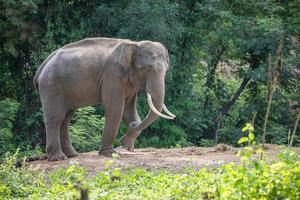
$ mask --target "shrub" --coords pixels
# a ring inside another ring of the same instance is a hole
[[[9,151],[15,151],[16,147],[14,143],[14,139],[12,131],[13,125],[13,121],[17,112],[19,105],[18,103],[10,99],[0,100],[0,147],[0,158],[5,153]]]
[[[137,144],[136,146],[140,148],[149,147],[163,148],[164,147],[173,147],[177,145],[179,145],[182,147],[190,146],[194,145],[192,143],[187,141],[187,137],[185,132],[181,127],[171,123],[169,121],[163,120],[158,120],[158,121],[154,123],[146,130],[144,134],[140,134],[142,135],[138,138]]]
[[[84,152],[91,151],[99,149],[100,140],[101,138],[101,134],[103,130],[104,122],[104,118],[96,114],[96,112],[95,108],[91,107],[84,107],[86,108],[81,108],[77,110],[69,128],[71,140],[74,147],[78,152]]]
[[[205,147],[211,147],[216,145],[216,141],[215,140],[205,139],[201,139],[200,144],[200,146]]]

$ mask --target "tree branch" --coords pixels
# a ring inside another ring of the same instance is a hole
[[[215,119],[214,122],[214,133],[215,139],[218,143],[218,133],[219,125],[221,120],[228,112],[237,100],[243,91],[246,87],[248,83],[250,80],[250,78],[244,78],[240,86],[236,92],[231,98],[221,109],[219,113]]]

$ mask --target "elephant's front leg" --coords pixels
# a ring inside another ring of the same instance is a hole
[[[113,149],[112,144],[118,132],[124,109],[124,96],[123,91],[119,90],[120,89],[111,91],[107,88],[108,91],[110,91],[109,93],[105,93],[103,97],[103,104],[105,111],[105,121],[104,130],[101,141],[101,147],[99,151],[99,155],[108,156],[109,156],[113,155],[111,154],[117,152]]]
[[[137,93],[131,100],[127,101],[125,105],[123,119],[126,124],[127,124],[128,130],[126,134],[121,138],[121,143],[123,148],[127,149],[129,151],[134,151],[134,144],[137,137],[139,136],[141,131],[136,131],[129,128],[129,124],[131,123],[135,123],[140,124],[141,120],[138,114],[136,107],[137,97]]]

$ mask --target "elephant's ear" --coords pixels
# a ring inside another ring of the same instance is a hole
[[[128,72],[132,64],[135,54],[135,53],[137,49],[137,44],[133,42],[127,42],[127,41],[125,42],[120,44],[118,48],[119,55],[118,62],[122,67],[125,72]]]
[[[170,68],[170,61],[168,51],[166,47],[164,47],[164,56],[168,65],[167,68]]]

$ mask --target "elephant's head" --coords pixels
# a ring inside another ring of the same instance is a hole
[[[119,47],[121,48],[119,61],[129,76],[129,81],[132,86],[138,90],[146,91],[148,103],[150,108],[149,112],[145,119],[139,124],[135,122],[130,123],[129,128],[136,130],[142,130],[146,128],[160,116],[167,119],[174,119],[175,115],[170,112],[166,107],[164,103],[165,89],[165,74],[169,67],[170,63],[168,54],[167,50],[161,43],[148,41],[136,42],[126,41]],[[167,115],[161,113],[163,109],[167,114]]]

